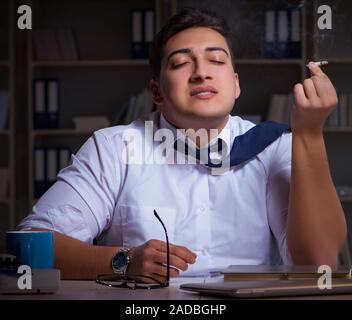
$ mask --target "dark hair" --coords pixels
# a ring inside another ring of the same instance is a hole
[[[190,8],[186,8],[179,13],[171,17],[167,24],[156,34],[150,48],[149,61],[153,78],[159,78],[161,67],[161,63],[163,56],[163,49],[168,40],[176,34],[186,29],[197,27],[206,27],[214,30],[220,33],[225,39],[230,50],[231,57],[233,58],[232,45],[231,47],[230,30],[228,24],[224,19],[219,17],[214,13],[204,9]]]

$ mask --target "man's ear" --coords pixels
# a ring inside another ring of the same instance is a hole
[[[160,86],[158,80],[152,79],[151,78],[149,85],[150,90],[152,94],[153,101],[155,104],[159,106],[163,101],[163,98],[160,91]]]
[[[234,75],[235,87],[235,98],[237,99],[240,95],[241,92],[240,87],[239,80],[239,76],[236,72]]]

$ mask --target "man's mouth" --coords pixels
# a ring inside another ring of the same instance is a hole
[[[218,92],[214,87],[210,86],[204,86],[200,87],[193,88],[190,94],[193,97],[201,99],[208,99],[216,95]]]

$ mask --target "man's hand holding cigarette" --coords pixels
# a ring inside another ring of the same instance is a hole
[[[323,72],[317,63],[311,62],[307,65],[311,73],[311,77],[304,80],[302,85],[301,83],[295,85],[293,91],[295,100],[292,108],[291,119],[291,125],[293,133],[306,133],[321,134],[326,120],[331,112],[336,107],[338,100],[337,95],[334,87],[327,75]]]

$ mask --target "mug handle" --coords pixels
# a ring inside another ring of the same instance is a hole
[[[27,261],[27,265],[31,266],[32,265],[31,260],[31,253],[30,255],[31,249],[31,244],[32,240],[30,240],[30,241],[26,243],[20,242],[20,251],[21,263],[24,264],[23,260],[24,261]]]

